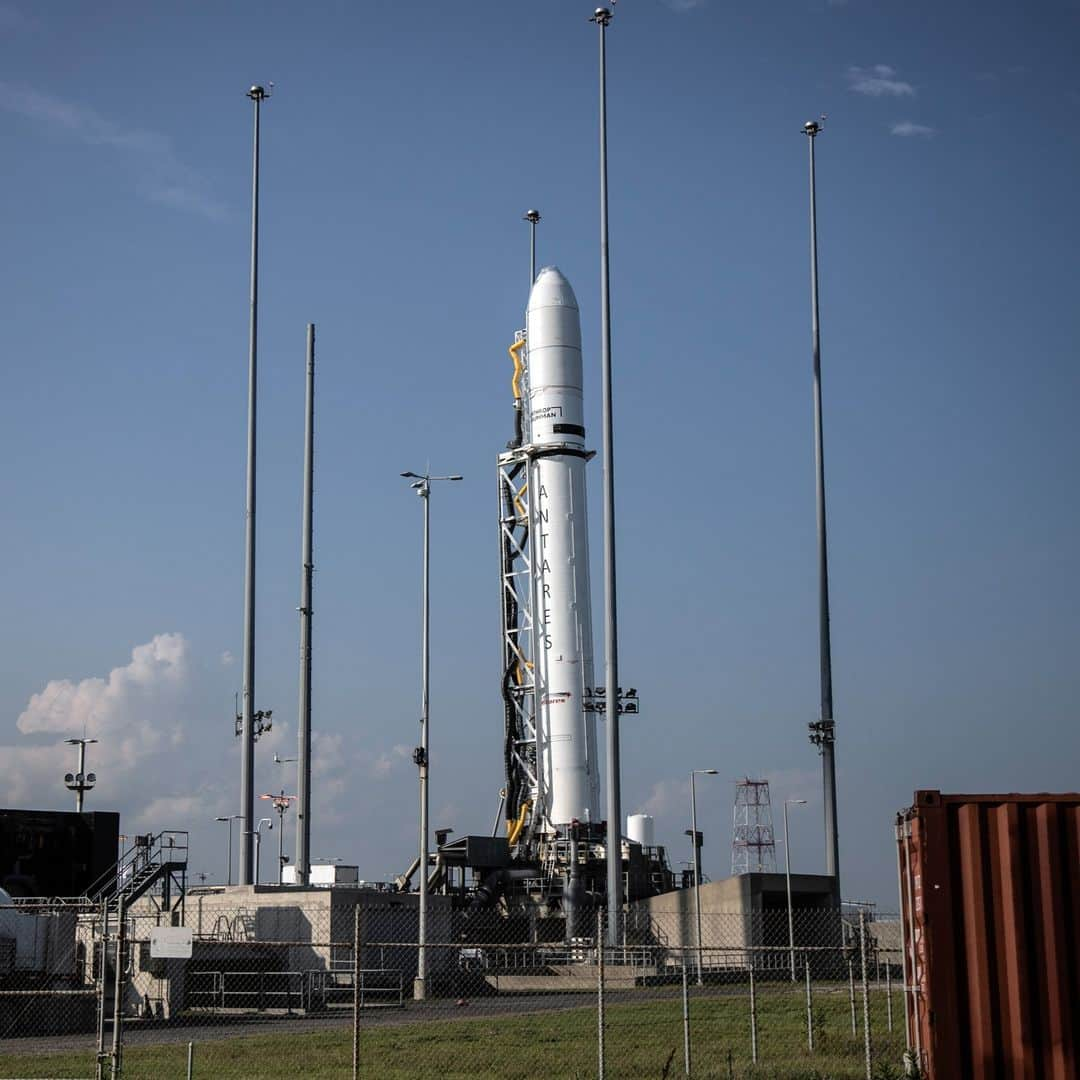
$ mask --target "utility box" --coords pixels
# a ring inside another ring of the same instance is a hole
[[[310,865],[309,884],[313,886],[330,886],[339,884],[354,885],[358,883],[358,866],[333,863],[315,864]],[[286,885],[297,885],[297,871],[295,866],[288,865],[283,868],[282,882]]]
[[[926,1080],[996,1080],[1007,1077],[1072,1080],[1080,1075],[1080,980],[1077,976],[1080,935],[1080,794],[943,795],[935,790],[919,790],[913,805],[896,817],[908,1038]]]

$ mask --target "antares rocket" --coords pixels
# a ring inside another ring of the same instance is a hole
[[[539,775],[539,808],[548,832],[575,821],[595,823],[600,800],[595,713],[586,710],[585,694],[593,679],[593,658],[585,465],[592,455],[585,448],[580,314],[571,285],[556,267],[541,269],[530,293],[526,323],[528,399],[531,463],[529,483],[533,554],[534,672]]]
[[[510,350],[515,362],[514,392],[519,416],[517,439],[500,459],[500,481],[503,565],[504,695],[507,719],[507,821],[512,844],[527,837],[565,835],[569,824],[598,825],[600,800],[595,714],[587,707],[593,668],[585,465],[593,453],[586,449],[583,404],[583,380],[579,307],[570,284],[557,268],[546,267],[536,277],[528,300],[525,335]]]

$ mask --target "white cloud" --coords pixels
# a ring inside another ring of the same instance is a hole
[[[143,766],[151,757],[172,751],[183,741],[192,684],[189,645],[181,633],[163,633],[132,650],[130,662],[101,677],[50,680],[41,691],[33,695],[16,721],[16,730],[28,740],[12,746],[0,746],[0,758],[6,765],[0,773],[0,798],[8,805],[55,803],[60,775],[74,764],[73,750],[62,741],[73,736],[100,740],[88,750],[88,768],[99,774],[97,795],[130,808],[166,794]]]
[[[761,778],[769,782],[771,804],[777,808],[776,813],[777,819],[782,813],[784,799],[803,799],[812,804],[820,801],[821,785],[821,774],[818,770],[794,768],[790,769],[764,771]]]
[[[220,660],[222,667],[232,667],[235,663],[235,658],[230,650],[224,650],[221,655]]]
[[[905,137],[932,137],[936,134],[936,130],[932,127],[915,123],[910,121],[905,121],[896,123],[891,128],[891,134],[896,136]]]
[[[889,96],[896,97],[915,96],[915,89],[910,83],[897,79],[895,69],[888,65],[878,64],[867,68],[852,66],[847,69],[847,76],[850,89],[855,92],[874,97]]]
[[[96,738],[110,742],[110,759],[132,767],[143,755],[180,740],[180,726],[171,727],[163,719],[163,704],[174,701],[188,677],[188,645],[182,634],[167,633],[155,636],[151,642],[133,648],[130,664],[112,670],[107,678],[86,678],[77,683],[64,679],[50,681],[41,692],[34,694],[15,725],[22,734],[55,734]]]
[[[664,779],[655,783],[650,794],[639,810],[656,818],[662,818],[678,810],[682,810],[689,806],[689,780]]]
[[[157,132],[135,129],[126,131],[87,106],[57,98],[29,87],[0,82],[0,108],[20,115],[67,138],[92,146],[106,146],[122,155],[131,171],[134,186],[138,194],[149,201],[216,220],[225,217],[225,207],[208,193],[207,184],[199,174],[180,160],[169,136]]]
[[[396,744],[388,751],[384,751],[373,758],[369,764],[369,769],[372,776],[379,778],[386,777],[397,766],[403,762],[411,759],[414,747],[403,744]]]
[[[661,0],[661,3],[670,10],[676,12],[681,13],[706,6],[706,0]]]

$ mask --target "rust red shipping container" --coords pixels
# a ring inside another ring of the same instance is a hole
[[[1080,1080],[1080,794],[945,795],[928,789],[916,792],[914,805],[897,818],[908,1036],[925,1077],[935,1080]]]

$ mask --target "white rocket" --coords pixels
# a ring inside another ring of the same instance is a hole
[[[533,644],[538,787],[540,828],[548,832],[574,822],[595,823],[601,820],[595,713],[585,709],[585,690],[593,684],[593,659],[585,466],[592,453],[585,449],[579,309],[571,286],[559,270],[549,266],[538,273],[529,297],[526,326],[529,499],[532,563]]]

